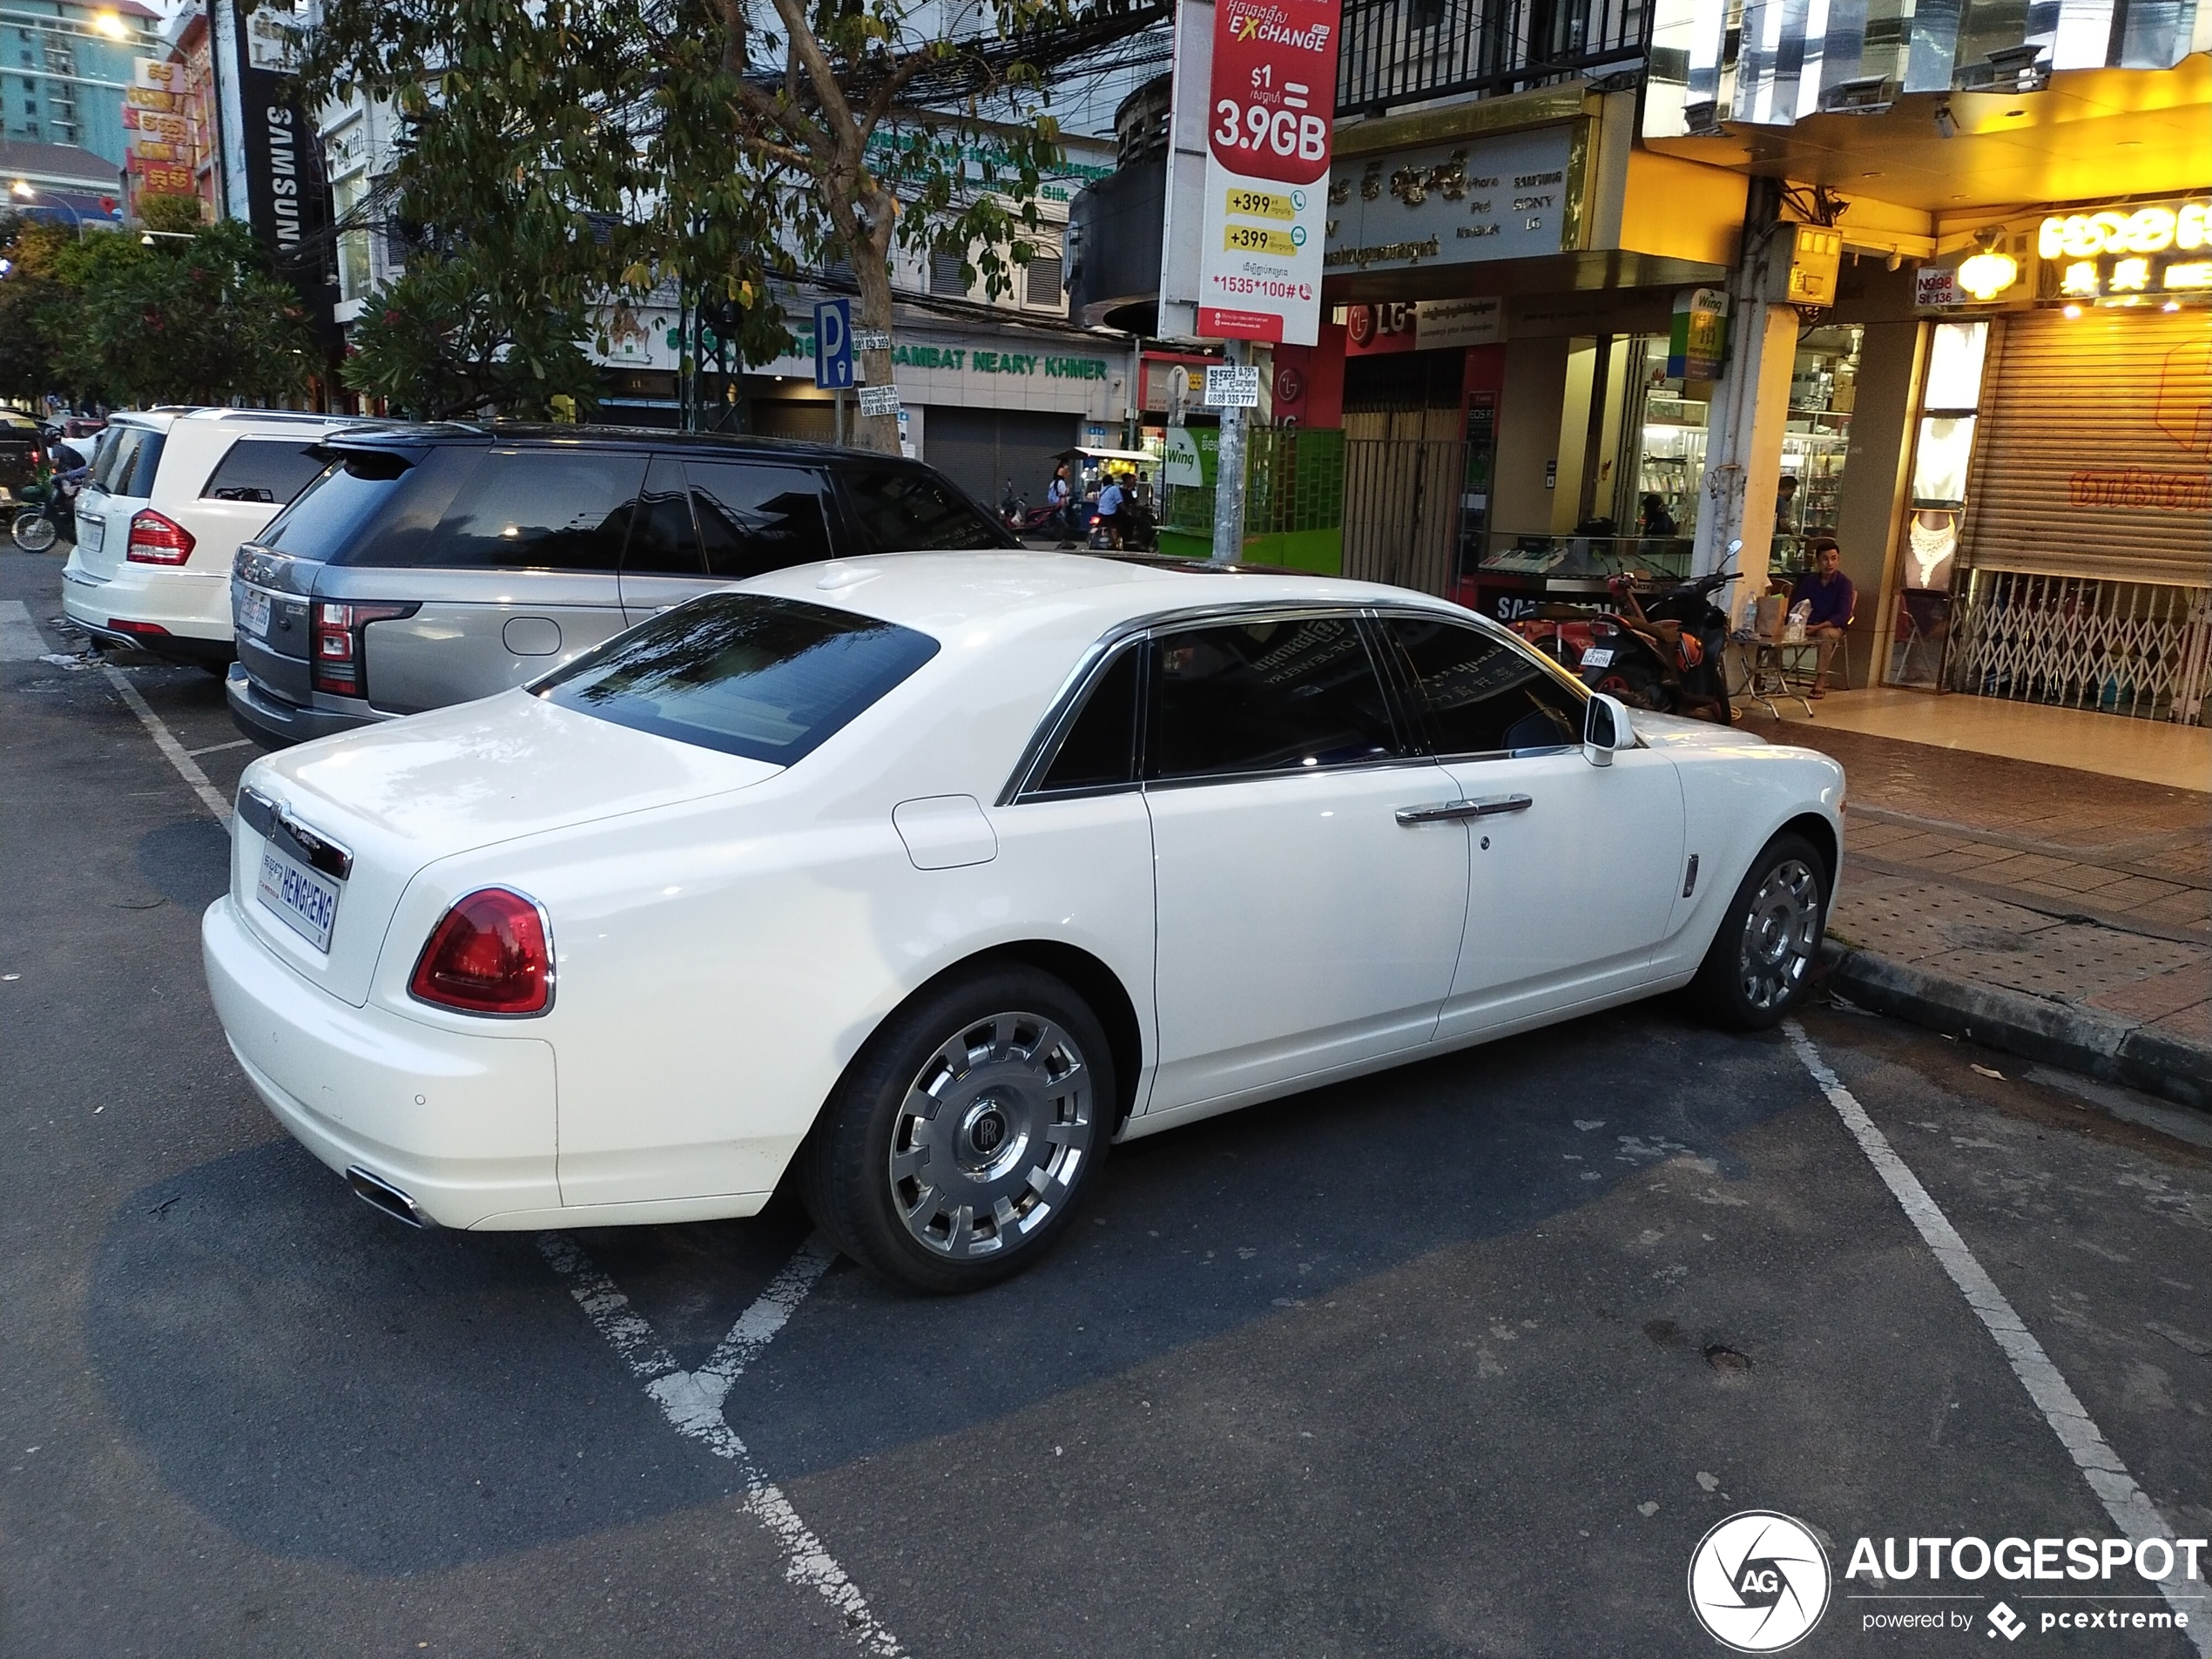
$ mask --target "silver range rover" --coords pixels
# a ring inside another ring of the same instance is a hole
[[[917,462],[817,446],[610,428],[448,425],[357,428],[326,442],[326,469],[260,536],[238,549],[231,587],[238,656],[226,684],[232,716],[247,736],[273,747],[484,696],[525,684],[668,605],[766,570],[837,556],[933,548],[1019,547],[1009,531],[950,482]]]

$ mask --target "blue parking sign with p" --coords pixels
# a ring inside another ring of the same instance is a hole
[[[848,389],[855,384],[851,319],[851,302],[847,298],[818,301],[814,309],[815,378],[818,389]]]

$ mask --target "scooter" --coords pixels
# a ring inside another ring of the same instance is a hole
[[[68,469],[51,473],[20,491],[23,502],[14,516],[10,534],[17,545],[24,551],[39,552],[50,548],[62,533],[74,539],[76,530],[74,501],[89,477],[89,467],[82,463]]]
[[[1616,578],[1609,584],[1622,610],[1613,615],[1578,607],[1547,606],[1512,628],[1595,690],[1616,697],[1629,706],[1707,718],[1723,725],[1732,724],[1732,708],[1726,691],[1724,658],[1730,619],[1712,601],[1712,596],[1736,577],[1725,569],[1649,596],[1640,596],[1629,578]]]

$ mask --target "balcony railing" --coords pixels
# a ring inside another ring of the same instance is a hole
[[[1649,35],[1650,0],[1345,0],[1339,71],[1339,114],[1378,114],[1396,105],[1465,95],[1493,96],[1577,77],[1635,68],[1642,60]]]

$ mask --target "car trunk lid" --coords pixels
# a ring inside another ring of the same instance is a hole
[[[562,827],[745,787],[778,773],[779,766],[635,731],[516,691],[292,749],[255,762],[242,779],[231,890],[250,927],[302,975],[356,1007],[366,1001],[391,916],[410,880],[426,866],[448,856]],[[330,901],[327,950],[312,936]],[[413,955],[422,940],[392,940],[389,948]]]

